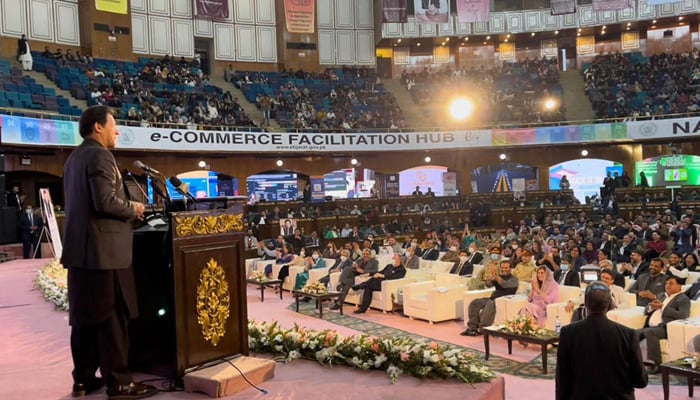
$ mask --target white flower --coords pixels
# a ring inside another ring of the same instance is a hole
[[[274,337],[274,341],[280,343],[284,340],[283,339],[282,335],[278,334]]]
[[[275,351],[280,352],[282,351],[284,347],[281,345],[275,345],[274,348]]]
[[[381,354],[375,357],[375,359],[374,364],[375,368],[379,368],[388,358],[383,354]]]

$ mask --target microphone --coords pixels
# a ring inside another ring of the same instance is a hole
[[[177,192],[185,197],[190,199],[194,202],[197,202],[196,198],[189,192],[189,185],[183,182],[175,176],[171,176],[168,180],[172,186],[176,189]]]
[[[157,170],[145,164],[139,160],[135,160],[133,164],[134,167],[144,170],[144,171],[152,173],[157,175],[161,175],[161,173]]]

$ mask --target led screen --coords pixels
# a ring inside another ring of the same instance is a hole
[[[700,157],[692,155],[668,155],[644,159],[635,163],[635,181],[638,186],[640,183],[640,173],[644,172],[650,186],[698,185],[700,185]]]
[[[480,167],[473,170],[471,174],[471,178],[472,192],[477,193],[502,192],[509,192],[514,190],[513,185],[513,180],[520,180],[524,181],[526,190],[537,190],[539,186],[538,181],[538,173],[537,168],[524,164],[503,162],[505,163],[493,164]]]
[[[429,187],[437,196],[443,196],[443,174],[448,171],[448,168],[443,166],[420,166],[404,170],[399,172],[399,194],[402,196],[410,196],[415,191],[416,185],[424,195]]]
[[[549,167],[549,186],[550,190],[559,190],[562,176],[566,175],[575,196],[584,204],[586,196],[600,195],[600,189],[607,172],[615,172],[622,173],[621,164],[608,160],[588,158],[583,159],[570,160]]]
[[[278,173],[276,174],[264,174],[252,175],[247,178],[247,189],[248,197],[250,202],[265,201],[292,201],[297,199],[298,195],[298,174],[294,173]]]

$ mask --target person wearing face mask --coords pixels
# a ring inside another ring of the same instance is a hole
[[[32,258],[32,248],[34,249],[36,258],[41,258],[41,254],[40,241],[39,243],[41,229],[43,225],[41,216],[34,214],[33,209],[31,205],[27,205],[25,208],[25,213],[20,217],[19,226],[23,248],[23,255],[24,259],[28,259]]]
[[[580,277],[578,273],[571,268],[570,262],[568,259],[560,260],[559,269],[554,272],[554,279],[561,285],[580,287]]]
[[[323,283],[324,285],[328,285],[330,279],[330,275],[335,272],[342,272],[346,268],[352,268],[353,261],[350,257],[350,251],[346,249],[342,249],[339,253],[340,255],[337,259],[334,265],[329,268],[327,275],[319,279],[319,282]]]
[[[470,280],[468,286],[468,290],[480,290],[486,288],[486,281],[492,279],[490,272],[493,268],[498,268],[499,264],[501,260],[501,249],[497,247],[494,247],[490,250],[488,259],[484,263],[484,267],[474,276]]]
[[[321,258],[319,253],[316,249],[312,253],[311,257],[307,257],[304,261],[304,271],[296,275],[295,288],[296,291],[300,290],[305,286],[308,281],[309,275],[309,269],[325,268],[325,260]],[[303,297],[302,301],[306,302],[310,301],[310,297]]]
[[[440,258],[440,261],[454,263],[459,261],[460,252],[457,246],[458,245],[452,244],[449,248],[447,252]]]
[[[453,266],[448,273],[455,274],[460,276],[471,275],[473,272],[473,264],[467,262],[468,256],[466,250],[459,251],[459,256],[458,261],[454,262]]]
[[[405,258],[403,263],[406,269],[419,269],[420,261],[420,257],[416,256],[415,251],[416,253],[416,246],[411,246],[405,250]]]

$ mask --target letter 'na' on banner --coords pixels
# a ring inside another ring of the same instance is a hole
[[[490,0],[457,0],[456,4],[457,6],[458,21],[461,23],[488,22],[490,18]]]
[[[106,12],[118,14],[128,14],[128,0],[95,0],[95,7],[97,11],[101,11]]]

